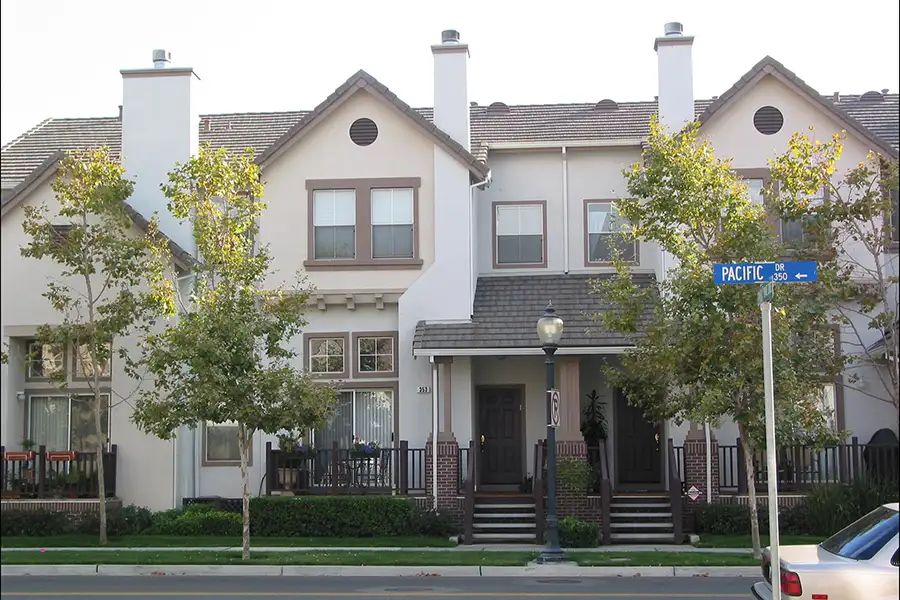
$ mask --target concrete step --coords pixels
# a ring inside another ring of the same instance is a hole
[[[501,511],[510,510],[518,510],[529,509],[533,511],[535,507],[534,503],[526,504],[528,503],[509,503],[505,504],[495,503],[476,503],[473,507],[477,510]]]
[[[524,540],[533,542],[536,537],[534,533],[487,533],[477,532],[473,534],[473,540],[484,543],[493,541],[500,542],[510,542],[515,541],[520,542]]]
[[[473,523],[473,528],[478,529],[535,529],[535,523],[529,523],[525,522],[521,523],[501,523],[491,522],[489,523]]]
[[[666,535],[661,533],[612,533],[610,537],[612,542],[619,543],[641,543],[656,542],[670,544],[674,544],[678,542],[674,538],[674,534],[670,535]]]
[[[642,522],[623,522],[625,523],[610,522],[610,529],[673,529],[675,525],[671,522],[658,522],[654,523]]]
[[[632,518],[649,519],[647,518],[658,519],[671,520],[673,516],[671,512],[621,512],[611,511],[610,516],[613,518]]]
[[[648,509],[653,508],[671,508],[671,504],[669,502],[661,503],[642,503],[620,502],[613,500],[610,506],[612,511],[620,508],[633,509],[644,508]]]
[[[513,519],[535,519],[536,515],[535,512],[514,513],[500,512],[493,512],[489,513],[476,513],[473,515],[475,519],[494,519],[498,518]]]

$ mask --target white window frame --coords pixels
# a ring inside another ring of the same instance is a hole
[[[546,213],[546,204],[542,202],[530,202],[524,201],[519,203],[515,202],[509,203],[495,203],[493,216],[495,233],[493,242],[495,262],[499,267],[519,267],[523,268],[534,267],[541,267],[547,264]],[[541,236],[541,256],[539,261],[502,261],[500,253],[500,237],[522,237]],[[536,210],[539,215],[540,232],[530,232],[522,230],[523,220],[522,211],[531,211]],[[516,213],[517,226],[515,234],[501,232],[501,212]]]
[[[357,248],[359,215],[357,210],[356,189],[352,188],[343,188],[341,189],[333,189],[313,190],[312,199],[313,205],[312,216],[313,220],[312,227],[313,240],[312,249],[313,255],[311,260],[324,260],[347,261],[356,260],[358,255]],[[340,227],[352,227],[353,231],[353,257],[320,257],[316,255],[316,229],[321,228],[334,229]],[[352,204],[353,222],[338,224],[337,213],[337,202],[339,193],[344,194],[351,194],[353,199]],[[332,205],[331,216],[331,223],[319,224],[320,213],[318,209],[320,199],[325,201],[329,195]]]
[[[747,177],[741,179],[747,188],[745,195],[752,204],[763,206],[765,205],[765,200],[764,196],[766,180],[760,177]],[[759,188],[756,190],[751,182],[758,182]]]
[[[416,254],[415,194],[415,188],[372,188],[370,192],[371,240],[371,251],[373,260],[396,259],[410,259],[415,258]],[[375,228],[382,226],[394,227],[399,226],[409,226],[411,238],[410,254],[406,255],[393,254],[385,256],[377,256],[375,250]],[[377,196],[390,194],[391,216],[388,222],[381,222],[376,220],[376,205]],[[402,216],[396,217],[396,202],[407,200],[405,196],[408,192],[408,218]],[[399,193],[405,195],[399,197]]]
[[[613,262],[609,260],[592,260],[591,255],[592,246],[591,241],[591,236],[595,235],[602,236],[607,236],[607,240],[613,237],[618,237],[624,240],[621,229],[616,229],[606,232],[601,231],[595,232],[591,230],[591,217],[592,207],[603,206],[608,207],[609,217],[611,227],[615,227],[615,219],[623,219],[627,224],[627,220],[620,216],[613,200],[588,200],[586,203],[585,215],[586,221],[585,225],[586,237],[585,242],[587,249],[586,257],[588,265],[609,265]],[[632,239],[631,243],[633,247],[633,258],[624,261],[631,264],[638,264],[639,260],[639,247],[637,239]],[[608,241],[606,246],[611,247]]]
[[[33,424],[32,419],[32,404],[33,398],[66,398],[68,402],[67,413],[66,451],[70,451],[72,446],[72,414],[73,396],[77,397],[82,396],[93,396],[93,392],[89,390],[67,393],[61,393],[57,391],[28,390],[27,401],[26,437],[34,441],[34,433],[32,429]],[[111,394],[105,391],[101,393],[101,397],[106,397],[108,405],[107,416],[107,440],[111,439],[112,427],[112,417]],[[109,445],[107,442],[107,450]]]
[[[339,375],[348,371],[347,358],[348,350],[345,337],[327,336],[321,337],[312,337],[308,338],[308,345],[306,349],[309,357],[308,364],[309,373],[317,375]],[[315,358],[325,358],[327,368],[328,359],[338,355],[328,354],[314,354],[312,350],[314,343],[321,342],[325,342],[326,351],[330,341],[339,341],[342,349],[342,369],[338,371],[319,371],[313,370],[313,362]]]

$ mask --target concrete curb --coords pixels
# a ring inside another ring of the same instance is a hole
[[[453,577],[526,577],[541,576],[595,578],[624,577],[761,577],[760,567],[582,567],[571,565],[558,565],[511,567],[446,566],[438,567],[314,566],[296,565],[278,566],[256,565],[194,565],[172,566],[108,565],[0,565],[0,576],[214,576],[281,576],[332,577],[355,576],[378,577],[425,577],[430,576]]]

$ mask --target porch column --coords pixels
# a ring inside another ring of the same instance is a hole
[[[557,360],[559,369],[558,386],[561,398],[561,421],[557,431],[557,441],[583,442],[583,437],[580,430],[581,415],[580,380],[580,362],[578,357],[561,357]]]
[[[697,504],[718,502],[719,496],[719,461],[718,442],[712,429],[710,429],[711,489],[707,489],[707,479],[706,440],[704,423],[691,422],[689,430],[684,440],[682,474],[685,489],[689,490],[693,485],[702,492],[696,503],[688,498],[683,501],[685,516],[689,525],[693,525],[693,509]]]
[[[440,511],[449,515],[460,524],[462,523],[462,504],[459,498],[458,480],[459,476],[459,447],[452,429],[452,396],[451,381],[452,357],[436,357],[435,362],[438,367],[438,390],[439,408],[442,419],[439,429],[436,447],[437,455],[437,504]],[[429,495],[432,489],[432,457],[436,446],[430,438],[426,446],[426,488]]]
[[[452,384],[451,382],[453,357],[436,357],[435,361],[439,366],[439,399],[442,399],[442,422],[438,437],[438,442],[456,442],[452,427]]]

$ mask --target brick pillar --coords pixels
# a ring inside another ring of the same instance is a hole
[[[706,438],[703,424],[692,423],[684,441],[683,468],[685,489],[688,490],[693,486],[700,490],[702,494],[695,503],[688,498],[684,499],[685,524],[689,531],[693,529],[693,509],[698,504],[707,502],[714,503],[719,501],[719,461],[718,442],[712,430],[710,430],[711,470],[711,489],[707,489],[706,474]]]
[[[589,497],[589,491],[581,487],[572,487],[573,481],[567,481],[567,473],[576,476],[581,479],[582,475],[587,475],[591,469],[587,454],[586,442],[582,441],[557,441],[557,512],[560,519],[567,517],[574,517],[588,522],[601,523],[601,509],[599,497]]]
[[[458,484],[459,447],[457,441],[438,441],[437,446],[438,493],[437,502],[439,512],[448,514],[461,526],[462,520],[463,504],[459,497]],[[433,488],[433,480],[432,459],[433,445],[430,440],[426,445],[426,494],[431,497]]]

